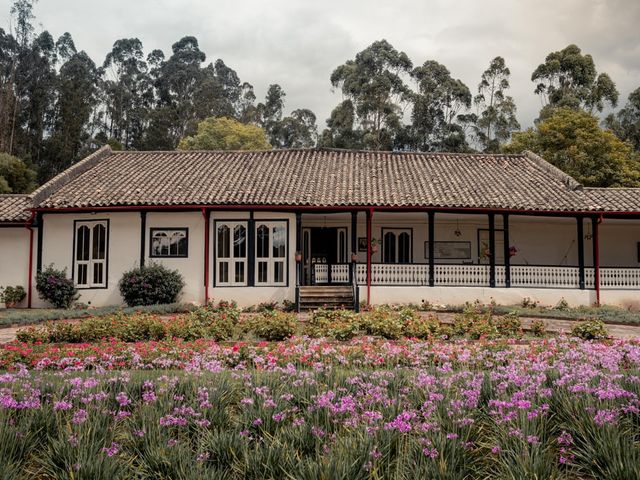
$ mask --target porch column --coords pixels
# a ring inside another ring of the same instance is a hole
[[[36,265],[36,272],[41,272],[42,270],[43,246],[44,222],[42,213],[39,213],[36,215],[37,237]]]
[[[204,274],[205,300],[204,304],[207,306],[209,298],[209,277],[210,263],[209,259],[210,255],[210,211],[203,208],[202,213],[204,221]]]
[[[147,211],[141,211],[140,214],[141,219],[140,224],[140,259],[139,264],[140,262],[140,267],[144,267],[145,263],[145,258],[146,236],[146,223]]]
[[[358,212],[354,210],[351,214],[351,251],[349,256],[349,260],[351,264],[350,273],[350,283],[356,282],[357,274],[356,270],[357,266],[357,261],[352,261],[352,255],[355,254],[357,255],[358,250],[357,239],[357,222]]]
[[[576,217],[577,223],[577,240],[578,256],[579,278],[579,288],[584,291],[585,287],[585,271],[584,248],[584,238],[583,217],[579,216]]]
[[[372,250],[371,246],[372,236],[372,223],[373,209],[366,210],[367,245],[367,305],[370,305],[371,297],[371,262]]]
[[[597,306],[600,306],[600,268],[599,245],[599,225],[602,220],[602,217],[592,217],[592,225],[593,237],[592,241],[593,247],[593,255],[594,277],[594,285],[596,292],[596,302]]]
[[[489,275],[489,285],[491,288],[495,288],[495,272],[496,260],[495,237],[495,217],[494,213],[488,213],[489,225],[489,251],[490,253],[489,258],[490,262]]]
[[[503,216],[503,229],[504,251],[504,264],[505,272],[504,276],[505,280],[505,288],[510,288],[511,284],[510,267],[510,255],[511,253],[510,248],[509,225],[509,215],[505,213]]]
[[[301,272],[301,261],[298,261],[298,255],[301,255],[302,251],[302,221],[300,212],[296,212],[296,250],[295,254],[296,270],[296,280],[295,297],[295,301],[296,311],[300,312],[300,294]]]
[[[247,262],[247,286],[254,286],[255,282],[255,227],[254,212],[250,211],[248,223],[247,248],[247,255],[248,253]]]
[[[435,253],[435,233],[434,229],[435,225],[435,211],[428,211],[428,233],[429,255],[428,278],[429,286],[432,287],[435,285],[435,261],[434,257]]]

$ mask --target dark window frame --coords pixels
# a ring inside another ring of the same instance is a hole
[[[400,233],[409,233],[409,261],[401,263],[397,262],[386,262],[382,261],[382,263],[392,265],[404,265],[413,264],[414,257],[413,253],[414,245],[414,236],[413,227],[381,227],[381,242],[380,255],[382,260],[384,258],[384,243],[385,231],[387,232],[392,231],[396,236],[396,258],[397,260],[399,246],[398,239]]]
[[[99,219],[74,219],[73,222],[72,257],[71,278],[77,290],[101,290],[109,288],[109,272],[110,250],[110,219],[106,218]],[[76,282],[76,248],[78,224],[98,223],[103,221],[106,225],[105,238],[105,269],[104,273],[105,277],[103,286],[77,285]]]
[[[176,258],[189,258],[189,227],[153,227],[149,229],[149,258],[169,259]],[[171,254],[165,255],[157,255],[153,254],[153,245],[154,233],[159,231],[181,231],[185,232],[186,247],[186,251],[184,254],[172,255]]]

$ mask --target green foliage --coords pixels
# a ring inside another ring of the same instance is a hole
[[[453,78],[447,68],[433,59],[412,70],[411,75],[418,85],[418,92],[413,95],[412,132],[414,139],[412,147],[421,151],[467,151],[469,148],[466,142],[463,125],[468,118],[460,113],[470,108],[472,99],[471,91],[461,80]]]
[[[640,150],[640,87],[629,93],[628,102],[620,111],[615,114],[610,114],[605,120],[605,125],[617,135],[622,140],[630,143],[638,153]]]
[[[293,336],[296,331],[298,323],[296,314],[282,312],[275,310],[273,311],[266,311],[254,316],[247,320],[243,326],[245,330],[249,331],[261,338],[270,341],[279,341]]]
[[[21,302],[26,298],[26,292],[23,286],[9,286],[5,288],[0,287],[0,302],[3,302],[7,305],[15,305]]]
[[[337,309],[333,310],[323,309],[318,309],[311,314],[307,323],[305,333],[313,337],[331,337],[340,340],[349,340],[361,332],[360,316],[351,310],[345,310]]]
[[[485,152],[499,152],[501,144],[508,140],[512,132],[521,128],[516,118],[516,107],[514,99],[506,94],[510,86],[509,82],[510,72],[506,65],[505,60],[501,57],[496,57],[491,62],[488,69],[483,72],[481,81],[478,87],[478,93],[474,98],[474,103],[479,110],[479,114],[474,127],[475,133]]]
[[[595,116],[583,111],[566,108],[557,108],[543,121],[534,128],[514,134],[511,143],[505,147],[505,151],[514,153],[530,150],[538,154],[585,186],[603,187],[640,186],[640,161],[630,145],[620,140],[610,131],[601,129]]]
[[[56,308],[69,308],[79,297],[78,292],[74,285],[73,281],[66,276],[66,269],[58,270],[51,264],[36,274],[36,288],[41,298],[49,302]]]
[[[452,331],[454,335],[466,337],[473,340],[484,338],[490,339],[503,337],[504,338],[518,338],[522,336],[522,325],[518,315],[514,311],[503,315],[494,315],[493,309],[485,309],[481,304],[476,303],[466,305],[462,313],[455,315]]]
[[[335,69],[332,73],[330,79],[332,86],[340,89],[344,97],[349,100],[353,110],[355,122],[361,133],[362,142],[366,148],[377,150],[392,150],[393,136],[400,128],[402,111],[401,104],[409,100],[410,90],[404,82],[402,77],[410,72],[412,63],[406,53],[397,51],[386,39],[375,42],[357,54],[354,60],[349,60]],[[333,133],[323,134],[324,138],[333,138]],[[344,137],[345,132],[337,132],[339,137]],[[342,122],[343,126],[349,122]]]
[[[171,270],[160,264],[153,263],[142,267],[138,267],[124,273],[118,284],[120,292],[126,304],[131,306],[175,303],[180,295],[184,286],[184,279],[178,270]]]
[[[268,142],[265,133],[260,127],[253,125],[246,125],[230,118],[215,118],[211,117],[201,121],[198,125],[198,131],[196,135],[183,138],[180,143],[178,148],[182,150],[267,150],[272,147]]]
[[[419,315],[415,312],[409,314],[407,310],[407,315],[405,315],[405,336],[412,338],[425,339],[429,339],[438,336],[447,335],[447,331],[443,332],[442,327],[438,319],[435,315],[423,316]]]
[[[12,194],[28,193],[35,189],[36,185],[35,181],[37,173],[24,162],[18,158],[4,153],[0,153],[0,193],[14,193]]]
[[[178,317],[168,323],[168,332],[169,336],[183,339],[188,341],[203,338],[211,338],[217,341],[228,340],[233,336],[235,330],[235,326],[239,318],[239,311],[236,306],[225,302],[220,302],[218,306],[210,305],[206,308],[198,308],[187,314]]]
[[[600,320],[594,319],[583,320],[578,322],[572,327],[571,332],[572,335],[585,340],[599,340],[608,338],[609,334],[604,323]]]
[[[362,313],[362,325],[365,332],[370,335],[380,336],[387,339],[397,339],[403,336],[405,327],[405,320],[409,317],[413,318],[413,315],[405,311],[400,314],[388,306],[375,306],[370,311]]]
[[[542,96],[547,105],[553,107],[586,108],[590,113],[594,110],[602,111],[605,101],[615,108],[618,98],[618,92],[614,83],[606,73],[598,74],[592,57],[588,54],[583,55],[579,47],[575,45],[570,45],[560,51],[551,52],[546,58],[544,63],[538,66],[532,75],[531,80],[538,83],[534,92]]]
[[[545,336],[547,332],[546,327],[546,323],[544,320],[540,319],[536,319],[531,322],[530,330],[533,335],[537,337],[543,337]]]

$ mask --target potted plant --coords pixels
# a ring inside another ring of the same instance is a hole
[[[351,252],[351,261],[354,263],[356,263],[358,259],[358,254],[354,252]]]
[[[0,299],[5,304],[6,308],[13,308],[21,302],[26,297],[26,293],[25,289],[21,286],[17,286],[13,287],[9,286],[4,289],[0,294]]]
[[[371,251],[372,253],[376,253],[378,250],[378,246],[380,243],[380,241],[374,238],[372,238],[371,243]]]
[[[300,251],[296,251],[295,254],[295,261],[298,263],[300,263],[302,259],[302,253]]]
[[[509,257],[511,257],[515,256],[518,252],[518,251],[517,247],[516,247],[512,245],[512,246],[509,247]]]

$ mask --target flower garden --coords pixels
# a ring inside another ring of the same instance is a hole
[[[368,312],[363,314],[318,312],[303,330],[292,331],[286,314],[264,312],[245,322],[225,305],[167,320],[146,316],[86,320],[66,327],[52,326],[25,331],[20,340],[0,347],[0,468],[2,478],[151,479],[197,478],[274,479],[498,478],[503,479],[640,479],[640,341],[586,340],[574,337],[523,337],[516,318],[480,316],[475,312],[462,313],[453,326],[441,326],[429,318],[422,321],[405,309]]]

